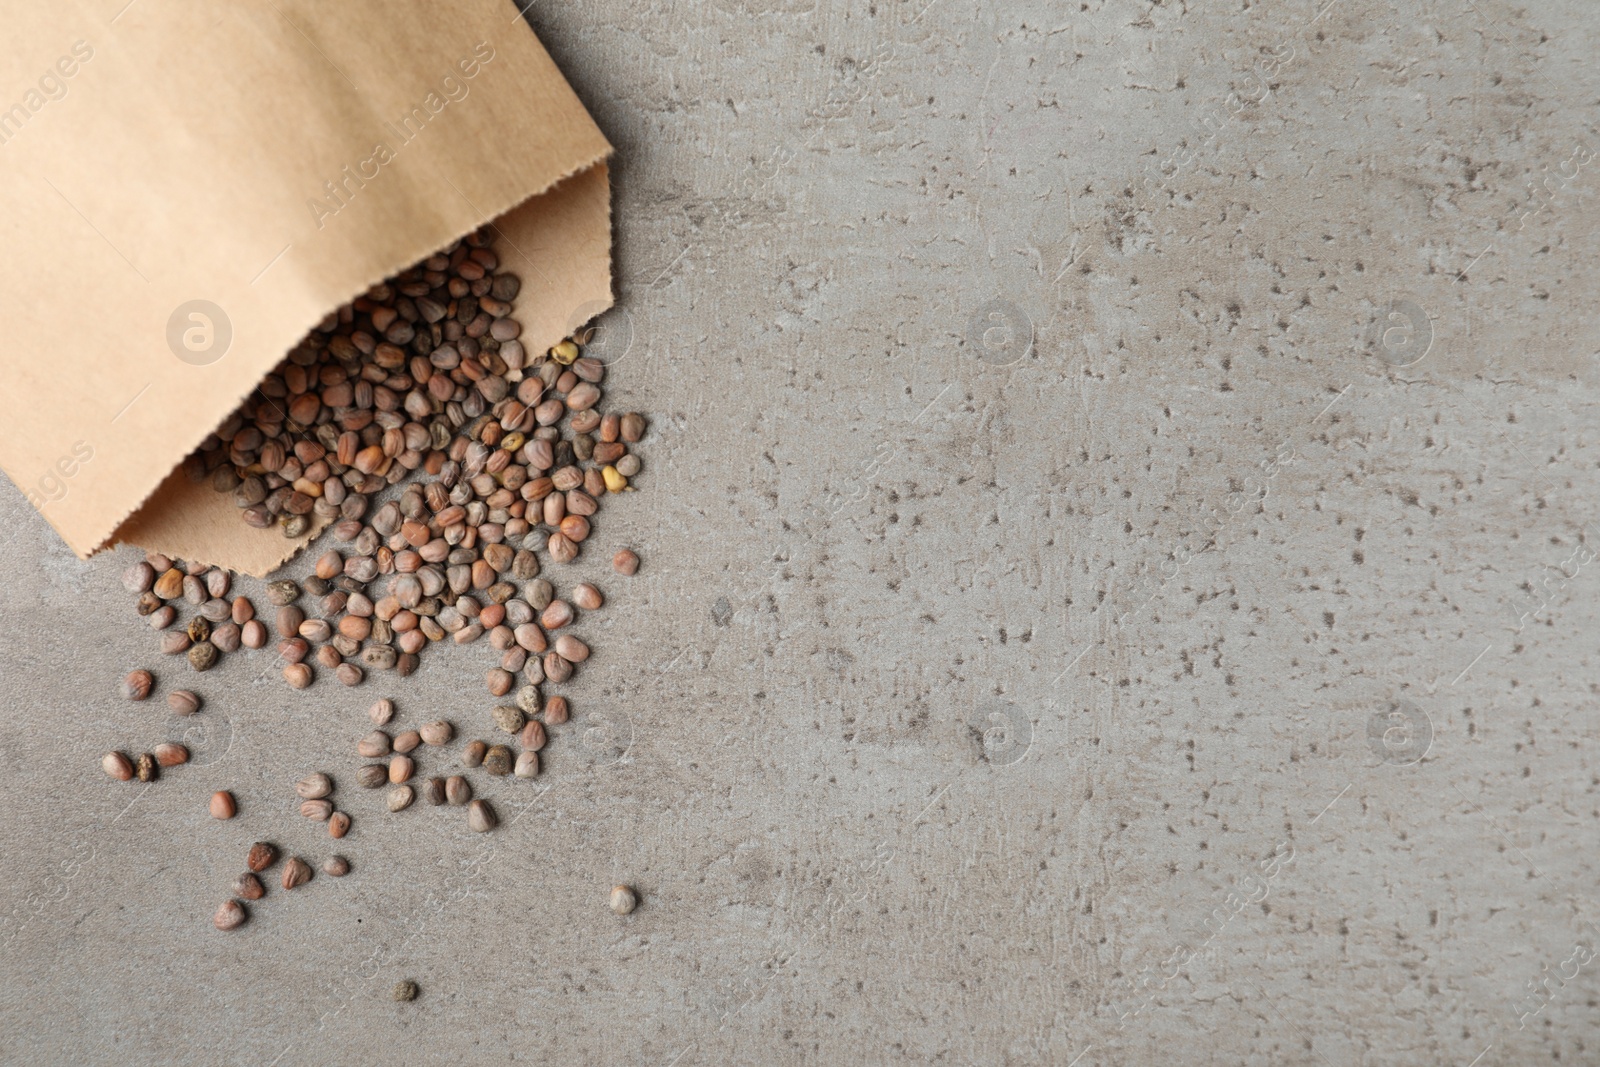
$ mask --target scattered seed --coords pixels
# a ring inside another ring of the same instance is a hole
[[[613,567],[616,572],[625,576],[630,576],[636,573],[640,563],[638,555],[630,550],[625,549],[616,553],[613,559]]]
[[[372,705],[368,713],[374,724],[380,727],[387,724],[395,715],[395,707],[391,699],[385,698],[379,700]]]
[[[312,800],[320,799],[329,796],[333,791],[333,783],[327,774],[318,772],[300,780],[295,787],[296,794],[303,799]]]
[[[328,821],[328,831],[331,838],[338,839],[343,838],[349,831],[351,824],[351,817],[344,812],[334,811]]]
[[[230,899],[220,906],[213,919],[216,929],[223,931],[235,929],[244,923],[247,918],[247,912],[243,905],[237,900]]]
[[[159,775],[159,765],[153,753],[144,753],[139,756],[136,762],[136,776],[140,782],[153,782]]]
[[[192,668],[198,672],[205,672],[215,665],[219,657],[219,651],[216,646],[209,641],[202,641],[193,645],[187,652],[187,657]]]
[[[447,799],[445,778],[440,777],[434,777],[429,779],[423,788],[423,794],[428,803],[436,806],[445,804]]]
[[[449,722],[440,720],[425,724],[419,731],[422,741],[431,746],[440,746],[448,743],[454,735],[454,728]]]
[[[421,745],[422,739],[419,731],[414,729],[401,732],[393,737],[392,747],[394,751],[403,755],[412,752]]]
[[[276,862],[278,855],[276,847],[266,842],[255,842],[248,851],[246,866],[252,872],[260,872],[269,868]]]
[[[367,758],[378,758],[388,755],[392,749],[392,741],[389,735],[381,730],[375,730],[367,735],[358,743],[357,750],[358,754]]]
[[[105,755],[102,760],[102,767],[107,775],[118,781],[130,781],[134,776],[134,765],[125,754],[118,752],[112,752]]]
[[[537,752],[545,746],[547,738],[544,725],[536,720],[529,720],[524,727],[519,738],[519,742],[524,751]]]
[[[267,587],[267,597],[274,605],[285,606],[294,602],[301,594],[301,588],[292,580],[280,580],[269,583]]]
[[[235,816],[237,809],[237,804],[232,794],[225,790],[214,792],[210,800],[209,807],[211,817],[221,820],[229,820]]]
[[[468,743],[463,752],[462,761],[467,768],[475,768],[481,766],[487,753],[488,747],[486,742],[479,740],[475,740]]]
[[[159,744],[153,749],[153,754],[157,763],[163,768],[169,768],[189,762],[190,753],[186,746],[179,743],[168,742]]]
[[[493,808],[485,801],[480,799],[471,801],[468,807],[468,822],[471,829],[477,832],[486,832],[491,830],[499,823]]]
[[[611,891],[609,899],[609,907],[616,913],[620,915],[630,914],[636,908],[638,901],[635,891],[626,885],[616,885]]]
[[[543,715],[544,721],[548,726],[560,725],[568,721],[570,714],[569,702],[562,696],[552,696],[545,706]]]
[[[333,813],[333,807],[332,802],[324,799],[311,799],[302,801],[300,808],[300,814],[305,817],[319,821],[327,821]]]
[[[198,711],[202,705],[202,699],[195,693],[188,690],[178,690],[168,694],[167,701],[170,709],[180,715],[191,715]]]
[[[407,1002],[414,1001],[419,994],[419,989],[416,982],[409,980],[404,980],[397,983],[393,988],[391,995],[393,1000],[397,1002]]]
[[[388,768],[381,764],[368,764],[361,767],[357,773],[358,784],[365,788],[378,788],[388,783]]]
[[[572,591],[572,601],[578,607],[587,611],[598,610],[603,604],[603,598],[599,590],[593,585],[589,583],[579,583]]]
[[[122,581],[125,589],[132,593],[139,594],[150,590],[155,580],[155,571],[148,562],[140,562],[125,570],[122,576]]]
[[[579,663],[584,661],[590,656],[590,650],[586,644],[571,634],[566,634],[559,637],[556,641],[554,647],[556,654],[569,663]]]
[[[514,776],[521,778],[533,778],[538,776],[540,769],[539,754],[533,751],[523,751],[517,755],[514,766]]]
[[[303,860],[298,857],[292,857],[286,863],[281,880],[283,890],[291,890],[307,883],[312,877],[313,872],[311,867]]]
[[[472,796],[472,790],[469,782],[463,776],[451,776],[446,781],[446,798],[449,804],[455,806],[460,806],[469,802]]]
[[[403,755],[397,755],[390,760],[388,768],[388,778],[390,783],[398,785],[407,782],[414,772],[415,766],[413,760]]]
[[[138,669],[129,673],[122,682],[121,691],[124,698],[133,701],[142,701],[148,698],[154,685],[154,678],[148,670]]]
[[[525,714],[518,706],[500,705],[493,709],[492,716],[495,726],[500,730],[509,734],[516,734],[521,730],[525,719]]]
[[[497,776],[503,776],[509,774],[513,767],[513,755],[508,747],[496,744],[488,747],[485,753],[482,766],[485,772]]]
[[[340,855],[334,855],[324,862],[323,867],[324,872],[332,877],[342,877],[349,873],[351,867],[348,859]]]
[[[255,873],[246,872],[239,875],[234,884],[231,891],[236,897],[252,901],[261,899],[265,894],[265,889],[262,883]]]
[[[312,670],[309,666],[303,663],[292,663],[283,669],[283,676],[290,686],[296,689],[305,689],[311,685],[314,677]]]
[[[390,791],[387,798],[387,804],[390,812],[397,812],[410,806],[415,798],[415,791],[410,785],[399,785]]]

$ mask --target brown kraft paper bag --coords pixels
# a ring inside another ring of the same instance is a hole
[[[0,306],[8,329],[0,348],[0,466],[83,558],[119,541],[260,576],[308,542],[245,526],[229,495],[190,482],[177,467],[311,328],[337,307],[485,223],[493,223],[500,262],[523,279],[516,309],[530,353],[547,348],[611,304],[608,144],[510,0],[343,1],[247,0],[215,5],[159,0],[0,0],[14,77],[0,83],[0,186],[8,255],[0,259]]]

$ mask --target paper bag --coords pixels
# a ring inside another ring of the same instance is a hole
[[[2,0],[12,70],[38,75],[0,83],[0,188],[7,255],[0,257],[0,465],[81,557],[119,541],[256,574],[265,573],[306,543],[244,525],[229,495],[187,481],[178,465],[329,311],[486,222],[494,223],[501,262],[523,280],[516,308],[530,352],[552,345],[611,303],[608,144],[510,0],[429,0],[425,2],[250,0],[214,6],[155,0],[38,3]]]

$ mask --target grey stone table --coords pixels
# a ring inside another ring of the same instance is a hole
[[[310,770],[343,768],[369,702],[387,692],[413,715],[483,718],[482,648],[449,649],[408,682],[294,692],[243,654],[204,679],[211,709],[189,722],[198,764],[147,789],[104,782],[99,753],[186,725],[113,696],[122,671],[158,659],[116,580],[131,551],[80,563],[9,484],[1,490],[0,1063],[425,1063],[1474,1064],[1597,1063],[1597,782],[1597,253],[1595,18],[1580,2],[1025,3],[727,0],[690,4],[535,5],[530,17],[616,147],[619,304],[601,335],[614,399],[653,414],[639,492],[603,512],[598,544],[637,547],[645,565],[631,582],[606,575],[598,550],[574,565],[612,594],[540,780],[494,787],[505,826],[470,836],[424,807],[389,819],[371,794],[353,797],[352,875],[269,896],[236,934],[212,931],[210,915],[257,835],[318,860],[331,851],[319,828],[289,817],[284,785]],[[224,786],[239,794],[240,819],[210,822],[203,797]],[[642,905],[625,919],[605,908],[613,883],[636,885]],[[409,1005],[388,996],[407,977],[423,990]]]

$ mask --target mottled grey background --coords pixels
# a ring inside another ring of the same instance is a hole
[[[0,709],[0,1061],[7,1063],[609,1063],[1504,1064],[1600,1062],[1596,586],[1596,104],[1594,13],[1582,2],[1013,3],[726,0],[697,4],[535,4],[530,18],[615,145],[619,309],[605,319],[610,402],[652,413],[639,494],[608,502],[577,571],[611,594],[540,781],[488,787],[508,826],[479,838],[450,810],[387,815],[348,782],[367,703],[388,692],[412,725],[441,714],[481,733],[487,648],[448,649],[408,683],[289,692],[263,657],[234,656],[201,682],[210,707],[189,723],[115,698],[120,673],[143,662],[178,683],[116,581],[131,552],[79,563],[9,484],[0,490]],[[330,843],[291,811],[288,784],[315,768],[344,775],[353,875],[270,896],[237,934],[208,924],[249,842],[265,836],[320,862]],[[105,782],[98,754],[178,736],[188,726],[200,760],[148,789]],[[643,906],[624,920],[604,909],[613,882],[637,884]],[[209,821],[206,794],[235,789],[241,817]],[[630,582],[602,566],[624,544],[645,560]],[[405,976],[424,989],[410,1006],[387,999]]]

